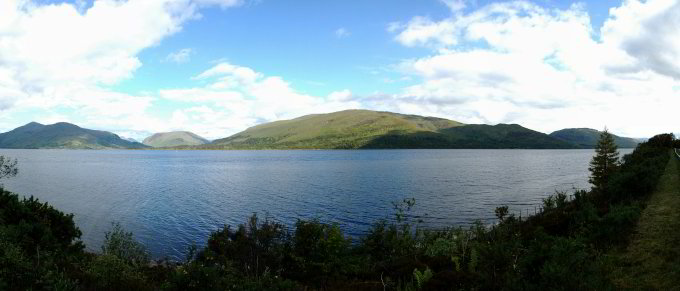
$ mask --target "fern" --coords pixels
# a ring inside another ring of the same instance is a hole
[[[461,268],[460,259],[460,257],[456,256],[452,256],[451,258],[453,263],[455,264],[455,268],[457,272],[459,272]]]
[[[430,268],[428,267],[422,272],[417,269],[417,268],[413,270],[413,275],[416,280],[417,285],[418,289],[422,289],[422,286],[428,281],[432,278],[433,274]]]

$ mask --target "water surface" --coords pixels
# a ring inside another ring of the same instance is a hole
[[[509,204],[511,211],[530,210],[554,190],[569,190],[573,188],[588,188],[588,164],[594,150],[365,150],[343,151],[149,151],[27,150],[0,150],[0,154],[19,159],[20,175],[4,182],[7,189],[25,195],[33,195],[63,211],[75,214],[75,220],[83,233],[82,239],[90,249],[97,250],[112,221],[118,221],[148,247],[154,257],[182,258],[189,243],[203,244],[211,232],[225,224],[236,225],[245,221],[250,214],[268,215],[289,226],[299,218],[318,218],[324,222],[338,223],[347,233],[356,236],[364,232],[378,219],[390,217],[393,212],[391,202],[412,196],[417,202],[412,214],[426,217],[426,224],[433,227],[470,224],[476,220],[493,221],[495,207]]]

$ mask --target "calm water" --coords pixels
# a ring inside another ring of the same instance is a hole
[[[449,224],[469,224],[478,219],[492,221],[495,207],[506,204],[513,210],[531,209],[556,190],[587,188],[588,163],[593,154],[593,150],[384,150],[356,151],[89,151],[67,150],[0,150],[0,155],[19,158],[20,175],[4,182],[6,189],[25,195],[33,195],[63,211],[75,214],[75,219],[83,234],[83,240],[91,250],[97,250],[112,221],[118,221],[148,247],[154,257],[182,258],[187,246],[192,243],[203,244],[210,233],[225,224],[235,225],[243,222],[254,212],[272,217],[290,226],[298,218],[317,218],[325,222],[336,222],[348,233],[355,236],[361,234],[377,219],[390,217],[393,212],[390,202],[409,197],[415,197],[417,202],[413,214],[427,216],[426,223],[434,227]]]

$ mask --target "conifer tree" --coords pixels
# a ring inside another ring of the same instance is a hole
[[[601,134],[595,149],[596,155],[591,159],[589,170],[591,173],[589,180],[590,183],[594,185],[596,189],[604,189],[612,173],[616,171],[619,165],[619,154],[617,146],[612,135],[608,131],[606,127]]]

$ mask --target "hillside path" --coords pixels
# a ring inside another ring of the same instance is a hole
[[[665,172],[660,179],[656,190],[651,196],[640,218],[630,242],[626,249],[620,255],[622,267],[613,274],[615,284],[622,289],[647,290],[680,290],[680,160],[673,154],[666,167]]]

